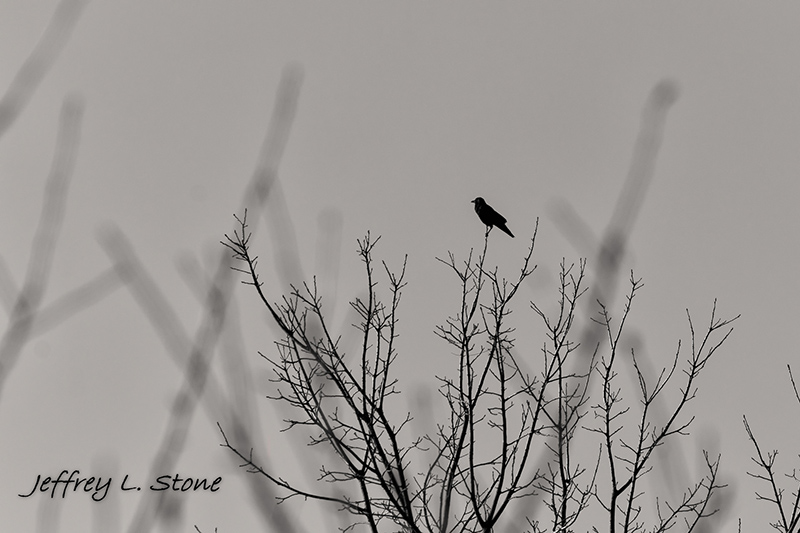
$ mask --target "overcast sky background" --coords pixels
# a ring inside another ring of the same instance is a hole
[[[448,369],[450,350],[432,332],[457,307],[457,279],[435,260],[451,251],[462,258],[482,244],[483,230],[469,202],[480,195],[505,215],[516,239],[493,232],[489,257],[509,276],[516,274],[538,216],[541,220],[535,260],[541,267],[518,301],[519,339],[535,359],[540,341],[526,336],[524,324],[536,320],[526,301],[554,301],[559,260],[576,261],[591,251],[575,247],[552,215],[561,201],[570,204],[597,237],[605,230],[628,171],[644,105],[655,84],[667,78],[679,87],[679,98],[670,110],[653,180],[634,226],[622,271],[632,268],[646,283],[634,306],[633,324],[655,364],[667,364],[678,338],[687,338],[685,308],[704,326],[716,297],[720,316],[742,315],[734,333],[700,382],[693,436],[716,445],[737,497],[730,524],[739,516],[748,530],[764,530],[774,511],[753,497],[758,484],[746,475],[751,450],[740,419],[747,414],[765,449],[780,448],[783,470],[790,471],[798,451],[800,406],[794,400],[785,366],[797,360],[798,255],[800,142],[800,7],[795,4],[641,2],[232,2],[142,0],[89,2],[56,62],[10,130],[0,140],[0,255],[18,285],[23,279],[54,146],[61,104],[67,95],[80,95],[85,106],[78,158],[44,305],[99,274],[112,263],[96,239],[112,223],[124,232],[191,334],[197,329],[201,307],[175,265],[189,256],[211,265],[255,167],[283,69],[291,63],[304,71],[296,117],[279,171],[305,273],[337,278],[334,322],[346,324],[346,301],[364,290],[355,241],[369,231],[383,236],[375,254],[397,268],[408,253],[408,285],[401,308],[400,385],[409,392],[434,386],[430,374]],[[182,376],[128,291],[121,289],[26,345],[0,399],[0,517],[8,530],[34,532],[44,496],[22,499],[39,474],[56,476],[62,469],[96,473],[102,464],[144,482]],[[223,449],[213,419],[197,414],[179,470],[194,477],[225,478],[222,492],[189,499],[181,531],[246,531],[259,526],[245,486]],[[0,91],[5,91],[45,29],[57,2],[0,0]],[[236,285],[248,355],[260,396],[266,394],[269,368],[256,352],[271,350],[273,334],[250,290]],[[96,505],[105,506],[125,531],[139,495],[115,492],[101,505],[75,494],[60,503],[61,531],[86,531]],[[320,225],[333,229],[341,221],[339,270],[318,266]],[[273,296],[282,289],[272,270],[275,244],[263,230],[254,241]],[[264,425],[274,418],[267,400],[260,400]],[[273,442],[268,453],[281,457],[283,443]],[[687,458],[696,461],[700,451],[687,446]]]

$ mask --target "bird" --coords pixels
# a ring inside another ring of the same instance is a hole
[[[473,200],[475,212],[476,212],[479,218],[488,228],[487,232],[493,227],[497,227],[514,239],[513,233],[508,228],[506,224],[507,220],[484,201],[483,197],[478,197]]]

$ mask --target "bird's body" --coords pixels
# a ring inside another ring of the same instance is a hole
[[[473,200],[475,212],[476,212],[480,220],[490,229],[493,227],[497,227],[508,235],[513,238],[514,236],[508,228],[506,224],[506,219],[485,202],[482,197],[478,197]]]

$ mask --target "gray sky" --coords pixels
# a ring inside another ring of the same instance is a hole
[[[123,230],[191,334],[201,319],[199,303],[175,266],[182,257],[212,264],[258,159],[282,71],[287,64],[300,65],[304,74],[295,121],[279,171],[305,274],[332,275],[316,263],[320,225],[342,220],[334,322],[346,324],[346,301],[364,289],[354,241],[368,231],[383,236],[375,254],[397,268],[408,253],[408,285],[401,313],[401,383],[409,391],[434,384],[418,370],[421,363],[444,372],[450,349],[433,335],[433,327],[456,309],[457,280],[436,259],[452,251],[460,258],[482,243],[483,231],[469,201],[480,195],[505,215],[516,240],[492,234],[492,259],[510,276],[515,275],[538,216],[541,232],[534,257],[540,268],[518,304],[519,341],[536,358],[539,341],[526,337],[524,323],[536,320],[524,302],[532,298],[553,301],[559,260],[575,261],[591,252],[574,246],[551,215],[566,201],[597,237],[604,231],[627,174],[647,95],[662,78],[674,81],[680,96],[669,113],[653,179],[633,229],[622,272],[633,268],[646,284],[634,306],[633,322],[655,364],[667,364],[678,338],[687,336],[685,308],[704,326],[716,297],[720,316],[743,315],[731,339],[700,381],[694,436],[716,432],[725,472],[736,481],[737,509],[749,529],[763,529],[773,511],[752,496],[757,485],[745,475],[751,452],[740,419],[746,413],[766,449],[780,448],[786,461],[795,455],[800,436],[786,366],[796,361],[797,246],[800,151],[800,39],[797,4],[642,2],[458,2],[231,2],[137,0],[88,3],[59,57],[0,144],[0,254],[18,286],[23,280],[55,142],[61,104],[66,96],[79,95],[85,107],[77,162],[44,305],[94,277],[111,264],[96,237],[113,224]],[[21,499],[39,474],[56,476],[62,469],[98,472],[97,460],[115,464],[115,480],[127,473],[144,483],[182,377],[129,292],[120,290],[27,344],[3,389],[0,417],[0,517],[14,531],[34,531],[43,497]],[[223,491],[190,499],[182,531],[243,531],[260,524],[211,420],[204,413],[195,417],[179,472],[224,480]],[[46,27],[57,2],[0,0],[0,91],[5,91]],[[248,356],[260,397],[267,393],[268,366],[255,352],[272,350],[272,335],[250,290],[236,286]],[[73,494],[61,502],[62,531],[86,530],[94,508],[86,496]],[[274,296],[281,283],[272,273],[275,242],[262,230],[255,244]],[[116,492],[100,505],[117,505],[126,531],[139,496]],[[275,418],[266,399],[260,400],[263,423]],[[269,451],[275,457],[284,445],[276,440]],[[687,457],[693,462],[700,453],[687,446]]]

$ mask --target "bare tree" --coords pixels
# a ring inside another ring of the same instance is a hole
[[[367,296],[350,302],[361,321],[355,325],[361,338],[357,358],[351,359],[341,349],[341,337],[330,331],[316,282],[291,287],[290,295],[271,300],[258,274],[258,258],[251,253],[246,211],[236,231],[222,242],[244,266],[236,268],[253,287],[282,334],[275,355],[261,355],[273,365],[278,391],[272,399],[292,407],[287,429],[311,428],[311,445],[327,447],[336,457],[334,464],[320,466],[319,480],[333,484],[330,492],[304,487],[263,466],[251,451],[236,447],[220,426],[224,443],[250,471],[265,476],[284,492],[281,501],[297,496],[332,503],[358,517],[343,529],[365,525],[370,531],[487,532],[509,528],[514,516],[506,511],[514,505],[527,506],[526,519],[532,531],[571,532],[594,500],[608,513],[608,532],[666,531],[682,520],[687,533],[716,511],[710,504],[713,495],[725,486],[716,480],[720,458],[704,453],[707,473],[675,502],[654,500],[652,528],[645,525],[641,495],[655,449],[687,432],[694,417],[683,415],[688,403],[696,396],[698,376],[731,333],[734,319],[717,319],[715,304],[706,333],[698,336],[687,310],[692,350],[680,368],[680,342],[671,365],[661,371],[654,383],[642,371],[633,352],[625,360],[619,344],[635,293],[643,286],[631,273],[631,290],[618,325],[601,301],[598,323],[605,329],[607,340],[593,347],[591,360],[571,356],[580,346],[572,340],[578,300],[584,293],[585,260],[568,266],[562,260],[556,312],[550,315],[534,302],[530,305],[546,331],[539,372],[531,372],[525,352],[519,352],[508,319],[519,287],[537,268],[531,262],[536,236],[535,232],[518,274],[509,281],[486,263],[489,233],[487,229],[482,252],[459,263],[451,252],[442,263],[455,273],[460,283],[460,300],[456,313],[434,331],[453,348],[456,359],[454,376],[437,377],[448,417],[430,434],[410,438],[405,431],[412,415],[405,411],[400,417],[392,399],[401,393],[391,368],[395,359],[399,301],[405,284],[405,261],[398,275],[382,262],[389,297],[380,298],[372,251],[378,241],[368,234],[357,245],[366,272]],[[616,381],[620,365],[631,365],[638,379],[638,416],[628,423],[635,413]],[[682,373],[685,379],[677,389],[677,399],[666,421],[653,420],[653,406],[668,399],[667,389]],[[601,453],[593,458],[575,451],[576,442],[589,442],[598,434]],[[599,426],[587,428],[581,423],[591,402]],[[590,380],[594,374],[601,380],[594,401]],[[414,467],[413,457],[428,457],[427,467]],[[608,468],[608,483],[597,476],[602,464]],[[536,511],[542,503],[548,512]]]

